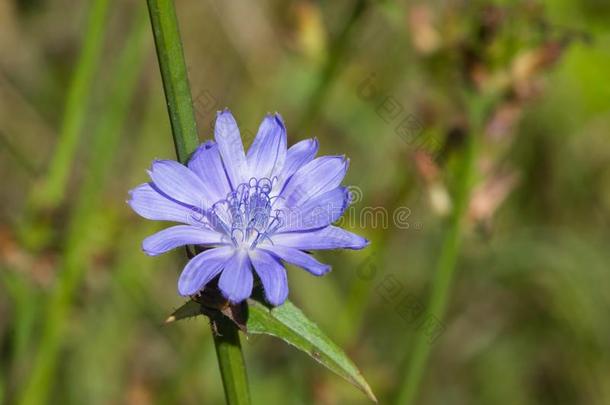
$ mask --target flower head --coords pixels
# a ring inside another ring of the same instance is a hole
[[[172,160],[155,160],[149,172],[152,181],[131,189],[130,207],[140,215],[148,219],[182,223],[163,230],[145,239],[142,246],[145,253],[154,256],[184,245],[196,245],[200,252],[187,263],[178,281],[178,291],[183,297],[196,294],[217,277],[218,287],[224,297],[234,304],[250,297],[253,286],[253,269],[262,283],[266,300],[273,305],[281,305],[288,296],[287,277],[283,262],[291,263],[320,277],[331,269],[317,260],[307,251],[319,249],[361,249],[369,243],[366,239],[332,225],[343,213],[349,204],[349,192],[341,184],[349,165],[344,156],[324,156],[316,158],[318,143],[316,139],[307,139],[287,148],[286,128],[279,114],[267,115],[262,122],[252,145],[245,154],[237,123],[229,111],[218,112],[215,128],[215,141],[204,142],[194,153],[186,166]]]

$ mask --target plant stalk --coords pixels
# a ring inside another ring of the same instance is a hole
[[[232,321],[223,316],[216,320],[214,324],[216,328],[214,335],[214,340],[220,371],[222,377],[226,401],[230,405],[241,405],[250,403],[250,396],[248,386],[247,375],[241,347],[238,329]]]
[[[148,7],[169,115],[177,157],[183,164],[187,161],[190,155],[199,144],[195,118],[182,45],[175,8],[173,0],[148,0]],[[213,330],[215,346],[226,398],[228,404],[250,404],[250,398],[246,369],[239,338],[237,327],[225,317],[214,321],[217,330]]]
[[[179,160],[183,163],[187,161],[191,153],[196,149],[199,144],[195,118],[182,45],[175,8],[173,0],[147,0],[153,33],[164,90],[176,153]]]

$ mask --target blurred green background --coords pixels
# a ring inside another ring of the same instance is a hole
[[[347,154],[352,162],[346,181],[359,195],[343,224],[373,241],[365,251],[322,252],[316,255],[335,269],[323,279],[289,268],[290,298],[349,353],[383,403],[392,403],[400,391],[417,334],[428,333],[433,349],[416,404],[610,404],[610,293],[610,80],[610,3],[601,0],[505,1],[366,1],[316,2],[180,0],[177,9],[201,140],[210,139],[216,110],[229,107],[236,116],[248,145],[266,111],[280,111],[287,124],[290,144],[316,135],[323,154]],[[139,219],[125,203],[128,190],[148,179],[145,172],[153,158],[174,158],[174,150],[145,2],[122,0],[4,0],[0,2],[0,170],[2,175],[0,245],[0,403],[171,404],[222,403],[224,398],[209,328],[203,317],[164,326],[163,320],[184,301],[176,292],[177,275],[186,261],[183,250],[152,259],[140,251],[141,239],[166,225]],[[270,337],[243,340],[254,404],[365,404],[367,397],[301,353]],[[455,164],[469,135],[477,139],[474,183],[461,234],[461,244],[446,317],[431,330],[422,325],[440,248],[454,201]],[[472,122],[472,100],[486,99],[493,95],[478,126]],[[387,226],[361,214],[373,208],[389,214]]]

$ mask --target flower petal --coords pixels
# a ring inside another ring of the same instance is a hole
[[[242,250],[238,250],[225,265],[225,268],[221,275],[218,285],[223,295],[232,303],[238,303],[248,298],[252,292],[253,282],[253,277],[248,254]]]
[[[294,248],[277,245],[269,246],[271,245],[259,246],[259,250],[264,250],[289,263],[295,265],[304,269],[316,276],[320,276],[330,271],[331,267],[318,261],[311,255]]]
[[[196,223],[194,218],[197,214],[189,207],[169,198],[156,189],[149,182],[138,186],[130,191],[130,200],[127,201],[133,210],[141,216],[147,219],[154,220],[178,222],[192,224]]]
[[[180,202],[190,205],[199,209],[206,209],[213,203],[206,192],[206,187],[194,172],[190,170],[185,166],[175,161],[169,160],[157,160],[153,162],[149,175],[158,189],[168,196]]]
[[[198,147],[192,156],[188,163],[188,168],[197,174],[206,187],[206,191],[209,193],[209,199],[214,202],[226,198],[226,196],[231,190],[228,178],[222,162],[218,146],[215,141],[207,141]]]
[[[278,233],[271,236],[272,244],[304,250],[308,250],[337,249],[341,248],[350,249],[361,249],[365,247],[369,244],[368,240],[362,237],[331,225],[319,230],[304,232],[298,232]]]
[[[233,254],[234,249],[231,247],[221,247],[207,250],[197,255],[188,262],[180,276],[178,283],[178,290],[180,295],[187,296],[195,294],[202,290],[206,284],[216,276],[223,268],[226,262],[230,259]]]
[[[349,190],[345,187],[339,187],[312,198],[300,207],[286,209],[285,214],[285,224],[280,228],[279,232],[287,232],[311,230],[325,227],[334,222],[341,217],[348,206],[350,197]]]
[[[285,199],[284,206],[291,207],[299,207],[313,197],[336,188],[339,186],[345,175],[350,162],[342,156],[325,156],[316,159],[306,164],[297,171],[286,184],[281,194]]]
[[[229,110],[225,109],[226,110],[218,112],[215,127],[215,139],[218,145],[223,164],[231,185],[235,189],[238,185],[247,181],[248,166],[238,126],[233,116]]]
[[[188,245],[215,245],[224,243],[222,234],[215,231],[193,226],[185,225],[178,225],[163,230],[148,237],[142,242],[142,248],[145,253],[151,256],[159,255],[178,247]]]
[[[288,297],[288,285],[286,271],[282,264],[273,256],[261,250],[251,250],[249,254],[250,259],[263,285],[266,300],[271,304],[275,306],[281,305]]]
[[[290,147],[287,152],[284,166],[281,173],[282,178],[287,179],[303,166],[313,160],[318,150],[319,145],[317,139],[313,138],[314,139],[307,139],[299,142]]]
[[[286,129],[280,115],[276,113],[272,115],[267,115],[263,120],[259,128],[257,135],[248,151],[247,157],[250,176],[258,179],[262,178],[266,178],[270,179],[274,176],[279,175],[284,163],[286,157],[287,149]]]

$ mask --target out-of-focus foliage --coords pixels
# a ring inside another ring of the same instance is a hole
[[[318,255],[335,269],[319,279],[293,268],[289,272],[291,299],[335,341],[348,351],[383,404],[391,402],[400,390],[415,336],[429,334],[433,350],[417,404],[610,404],[609,312],[610,256],[610,85],[610,4],[600,0],[450,1],[243,2],[194,0],[176,2],[201,140],[211,137],[215,110],[231,107],[249,144],[264,113],[278,110],[286,120],[290,143],[316,135],[324,154],[346,153],[352,160],[347,182],[360,187],[343,223],[373,240],[370,248],[359,252],[329,252]],[[125,48],[134,54],[142,2],[111,0],[100,60],[95,69],[91,91],[80,96],[86,112],[75,159],[63,162],[69,167],[70,181],[58,207],[46,208],[33,203],[55,153],[69,90],[83,44],[91,1],[40,0],[0,2],[0,172],[2,176],[0,219],[0,402],[14,403],[30,385],[32,369],[40,360],[45,327],[58,324],[59,347],[48,385],[48,403],[222,403],[223,395],[209,329],[203,317],[163,326],[166,316],[184,302],[176,293],[176,278],[185,260],[183,250],[153,260],[140,252],[140,241],[159,227],[134,215],[125,203],[127,190],[147,179],[145,171],[152,159],[175,157],[151,35],[145,35],[137,49],[143,59],[131,90]],[[270,338],[243,340],[255,404],[368,403],[365,396],[294,349]],[[476,99],[494,95],[478,143],[474,186],[446,319],[432,330],[422,322],[455,181],[455,161],[471,128],[466,94]],[[65,312],[47,311],[67,268],[75,268],[74,291],[66,293]]]

